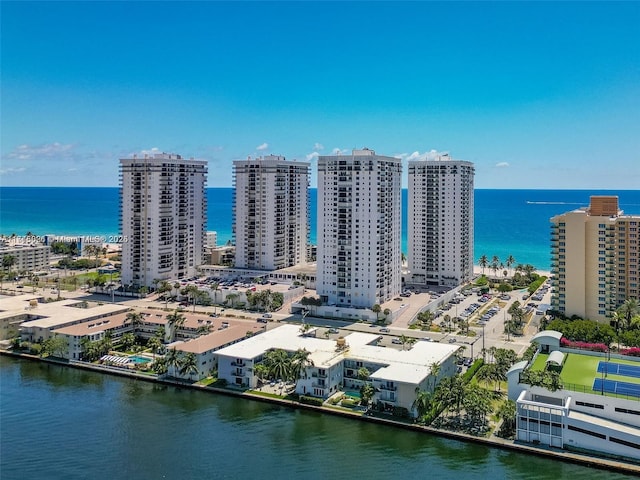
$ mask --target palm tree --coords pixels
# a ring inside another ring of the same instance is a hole
[[[170,341],[175,341],[176,333],[177,333],[177,329],[183,326],[186,319],[184,315],[182,315],[177,309],[172,313],[167,315],[167,324],[169,328]]]
[[[370,371],[365,367],[360,367],[357,372],[357,377],[358,379],[363,381],[368,380],[368,379],[370,375]]]
[[[310,357],[311,353],[305,349],[298,349],[291,358],[290,377],[291,381],[295,381],[301,377],[302,373],[306,370],[306,368],[314,365],[314,364]]]
[[[496,255],[495,254],[492,258],[491,263],[491,268],[494,272],[494,276],[495,276],[500,263],[500,260],[498,256]]]
[[[291,360],[288,355],[287,352],[281,349],[278,349],[267,352],[265,355],[265,364],[269,370],[271,378],[281,379],[285,379],[289,378],[289,373],[291,366]]]
[[[183,356],[180,362],[179,368],[179,372],[181,375],[188,374],[191,381],[192,379],[192,374],[198,373],[198,362],[197,357],[194,352],[189,352]]]
[[[405,335],[404,334],[400,336],[399,339],[402,345],[402,350],[404,350],[405,345],[408,343],[409,339],[410,338]]]
[[[10,255],[6,254],[8,255],[4,255],[2,261],[2,265],[5,270],[6,271],[10,271],[12,267],[16,264],[17,261],[15,256],[14,255]]]
[[[233,308],[235,304],[235,300],[238,298],[238,294],[230,293],[232,294],[228,294],[225,299],[225,303],[227,303]]]
[[[501,404],[497,412],[497,416],[503,423],[502,429],[507,432],[512,432],[515,427],[516,421],[516,415],[517,411],[515,402],[511,400],[507,400]]]
[[[134,334],[137,334],[137,330],[143,323],[143,317],[141,313],[133,311],[126,314],[125,324],[131,324]]]
[[[158,350],[162,347],[162,343],[158,337],[154,336],[149,339],[147,343],[147,347],[151,349],[153,356],[153,360],[155,360],[155,356]]]
[[[513,256],[513,255],[510,254],[506,260],[506,265],[508,269],[512,269],[510,268],[515,264],[516,260]]]
[[[172,288],[169,282],[165,280],[161,280],[158,284],[156,290],[159,295],[163,295],[165,300],[165,309],[168,308],[168,302],[169,298],[167,294],[169,292],[173,289]]]
[[[436,361],[436,362],[431,363],[430,367],[431,373],[430,375],[433,377],[433,382],[431,390],[434,393],[437,382],[437,379],[439,375],[441,368],[441,367],[440,363]]]
[[[264,383],[264,380],[268,377],[269,373],[269,369],[267,367],[264,363],[259,363],[261,364],[257,364],[254,368],[254,374],[257,378],[259,382],[260,383]]]
[[[164,358],[165,363],[167,368],[172,367],[174,368],[174,372],[178,371],[179,368],[181,368],[181,356],[175,348],[171,348],[167,353]]]
[[[412,407],[416,412],[419,419],[425,416],[430,410],[432,406],[433,400],[433,396],[431,392],[424,390],[420,390],[418,386],[416,389],[416,398],[413,403]]]
[[[376,314],[376,321],[380,320],[379,319],[379,314],[381,311],[382,310],[380,305],[378,304],[374,304],[371,308],[372,312]]]
[[[620,316],[624,323],[623,328],[624,330],[628,330],[631,326],[633,317],[640,313],[640,308],[637,300],[633,298],[629,298],[618,308],[617,312]]]
[[[487,256],[483,254],[480,258],[479,260],[479,264],[482,269],[482,274],[484,275],[485,268],[489,265],[488,258]]]

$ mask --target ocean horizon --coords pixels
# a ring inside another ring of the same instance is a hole
[[[550,217],[587,206],[591,195],[618,195],[620,208],[627,214],[640,214],[640,190],[550,190],[476,189],[474,193],[475,204],[474,217],[474,259],[476,264],[482,254],[491,258],[496,254],[502,261],[512,254],[517,263],[528,263],[543,271],[550,268]],[[107,237],[119,234],[119,187],[6,187],[0,188],[0,235],[23,235],[28,232],[38,235],[86,235]],[[232,222],[233,188],[207,188],[208,210],[208,231],[217,231],[219,246],[232,240]],[[310,188],[310,241],[316,243],[317,191]],[[402,190],[402,252],[407,252],[407,189]]]

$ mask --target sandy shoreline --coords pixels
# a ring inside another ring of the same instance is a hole
[[[535,272],[536,273],[543,276],[549,277],[551,276],[551,272],[547,270],[542,270],[536,269]],[[474,265],[474,274],[478,275],[482,274],[483,268],[478,265]],[[484,272],[488,277],[493,277],[492,271],[489,267],[485,267]],[[515,271],[512,267],[511,269],[507,269],[509,273],[506,278],[512,277]],[[502,275],[498,275],[495,277],[503,278]]]

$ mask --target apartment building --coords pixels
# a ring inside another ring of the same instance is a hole
[[[326,399],[341,391],[358,391],[364,382],[371,382],[376,390],[372,403],[381,402],[385,408],[403,407],[415,417],[413,405],[417,391],[422,390],[432,392],[439,381],[456,374],[456,354],[458,346],[433,342],[418,342],[409,349],[403,350],[378,346],[378,335],[360,332],[353,332],[336,340],[322,339],[302,333],[298,325],[283,325],[216,351],[219,378],[225,379],[229,384],[245,388],[257,388],[260,380],[256,374],[256,366],[263,362],[268,351],[280,349],[291,355],[300,350],[306,350],[312,363],[306,366],[296,382],[296,393]],[[365,380],[359,376],[360,368],[365,368],[371,373]],[[436,373],[432,369],[432,365],[437,363],[440,367]]]
[[[50,246],[33,243],[31,244],[12,244],[4,246],[0,246],[0,258],[11,257],[14,263],[11,267],[12,272],[33,272],[43,270],[47,270],[50,266]]]
[[[440,155],[435,160],[410,161],[408,167],[408,264],[410,275],[410,283],[418,285],[437,285],[456,286],[471,280],[473,275],[474,241],[474,166],[472,162],[455,160],[447,155]]]
[[[266,270],[274,270],[306,263],[309,228],[309,163],[304,162],[288,161],[282,156],[269,155],[252,159],[234,161],[234,197],[233,230],[236,245],[235,266],[239,268]]]
[[[640,216],[624,215],[618,206],[618,198],[614,196],[591,196],[589,207],[575,210],[551,218],[551,265],[553,277],[552,307],[568,316],[577,315],[581,317],[604,322],[608,321],[619,306],[628,298],[638,299],[639,262],[638,258],[640,245],[638,238],[640,223]]]
[[[318,156],[318,202],[317,291],[325,303],[336,306],[369,308],[376,304],[381,304],[398,295],[401,290],[401,159],[377,155],[374,151],[366,148],[360,150],[353,150],[351,155]]]
[[[122,282],[127,285],[152,287],[155,279],[168,279],[188,277],[196,274],[196,267],[203,263],[204,242],[207,219],[207,203],[205,191],[207,162],[183,159],[180,155],[163,153],[120,160],[120,178],[122,250]]]

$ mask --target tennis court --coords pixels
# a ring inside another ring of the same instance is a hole
[[[600,361],[598,365],[597,371],[598,373],[613,374],[630,377],[640,378],[640,366],[629,365],[611,362]]]
[[[625,382],[606,379],[595,378],[592,389],[597,392],[605,392],[640,397],[640,385]]]

